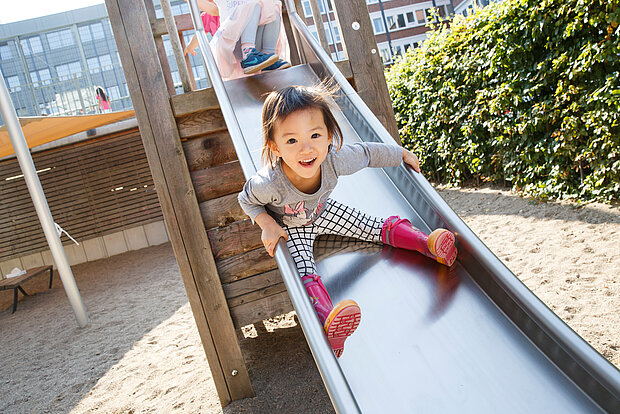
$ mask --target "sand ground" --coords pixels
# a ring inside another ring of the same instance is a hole
[[[21,301],[15,314],[7,310],[0,312],[0,412],[5,413],[149,413],[154,412],[223,413],[320,413],[333,411],[300,329],[291,313],[269,323],[255,325],[255,335],[240,340],[257,396],[221,408],[171,247],[167,244],[72,267],[92,323],[82,330],[77,327],[60,281],[55,279],[52,290],[46,290],[44,277],[26,288],[38,293]],[[498,188],[462,189],[439,188],[440,194],[483,241],[524,283],[575,330],[616,366],[620,366],[620,207],[595,204],[579,207],[566,203],[535,203]]]

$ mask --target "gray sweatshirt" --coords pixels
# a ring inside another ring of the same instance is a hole
[[[390,167],[400,165],[403,158],[401,146],[376,143],[356,143],[352,145],[343,145],[339,151],[331,151],[321,166],[321,185],[318,191],[312,194],[307,194],[300,191],[292,184],[286,176],[279,161],[273,166],[265,166],[247,181],[238,197],[239,204],[248,216],[254,221],[259,214],[266,211],[281,225],[296,227],[311,223],[320,215],[324,204],[335,187],[340,175],[350,175],[366,167]]]

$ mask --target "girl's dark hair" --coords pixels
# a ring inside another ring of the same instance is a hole
[[[262,114],[263,136],[262,159],[264,163],[274,165],[277,160],[277,156],[272,152],[269,143],[274,139],[273,134],[276,123],[283,120],[288,116],[296,111],[314,108],[321,110],[329,135],[333,139],[332,143],[335,147],[337,152],[342,146],[342,132],[333,115],[330,109],[331,105],[330,100],[336,96],[334,89],[320,84],[312,87],[302,86],[291,86],[269,93],[263,106]]]

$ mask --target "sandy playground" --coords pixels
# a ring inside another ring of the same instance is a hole
[[[14,315],[8,309],[0,313],[0,413],[150,413],[154,412],[221,413],[320,413],[333,411],[300,329],[292,313],[248,330],[248,337],[241,342],[256,394],[255,398],[235,402],[223,410],[220,406],[171,247],[165,244],[98,261],[74,266],[73,270],[92,322],[86,329],[78,329],[59,279],[51,290],[45,290],[45,277],[25,285],[26,291],[40,292],[20,302]],[[440,194],[483,241],[524,283],[575,330],[616,366],[620,366],[620,207],[594,204],[579,208],[567,203],[535,203],[499,189],[458,189],[440,188]]]

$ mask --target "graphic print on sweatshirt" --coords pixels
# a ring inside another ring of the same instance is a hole
[[[329,193],[324,193],[320,198],[315,209],[313,210],[306,208],[305,201],[301,201],[294,205],[286,205],[284,213],[281,219],[283,224],[289,227],[300,227],[313,222],[320,214],[323,208],[323,206],[329,195]]]

